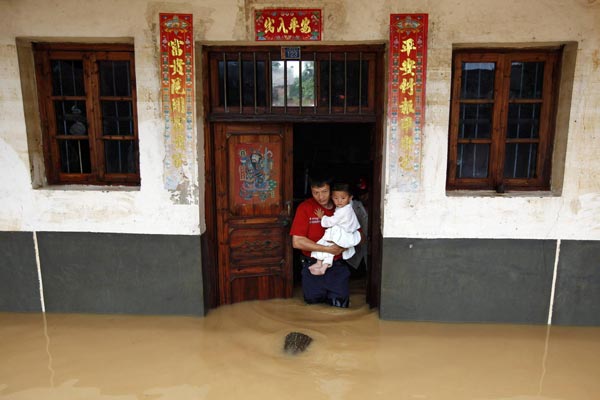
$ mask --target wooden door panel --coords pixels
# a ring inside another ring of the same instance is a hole
[[[252,300],[266,300],[274,298],[278,298],[287,297],[284,290],[285,284],[284,279],[280,276],[275,275],[271,276],[234,277],[231,282],[232,292],[232,303],[243,301]]]
[[[279,264],[285,257],[286,246],[281,243],[281,239],[288,231],[282,226],[265,226],[252,229],[235,229],[230,234],[230,261],[235,265],[240,266],[261,264],[262,265]]]
[[[290,209],[292,197],[292,151],[292,131],[288,124],[261,124],[219,123],[215,125],[215,167],[217,200],[218,258],[218,267],[220,283],[220,303],[228,303],[249,300],[291,296],[293,282],[291,241],[289,237]]]

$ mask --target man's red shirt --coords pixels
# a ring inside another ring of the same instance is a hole
[[[321,226],[321,222],[315,212],[318,208],[324,210],[324,215],[331,216],[334,214],[335,208],[327,209],[322,206],[311,197],[300,204],[297,209],[290,231],[290,235],[306,237],[316,243],[323,235],[326,229]],[[303,254],[310,257],[310,251],[302,251]],[[341,258],[341,254],[334,258],[337,259]]]

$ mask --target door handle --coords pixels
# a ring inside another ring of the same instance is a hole
[[[289,226],[290,225],[291,215],[291,201],[287,201],[283,204],[285,204],[285,216],[281,221],[281,225],[285,227]]]

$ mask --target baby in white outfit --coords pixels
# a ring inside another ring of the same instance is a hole
[[[334,243],[339,246],[345,249],[342,255],[342,259],[350,259],[355,253],[354,246],[358,245],[361,240],[361,235],[359,231],[360,225],[351,203],[352,199],[349,189],[349,185],[345,184],[334,184],[332,188],[332,200],[336,207],[333,217],[324,216],[322,209],[317,211],[317,215],[321,220],[321,226],[327,228],[323,236],[317,243],[326,246],[330,246]],[[313,251],[310,255],[318,261],[309,267],[310,272],[314,275],[323,275],[333,262],[334,257],[331,253]]]

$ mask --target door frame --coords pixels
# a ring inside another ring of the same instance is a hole
[[[205,46],[201,46],[199,50],[202,74],[202,101],[204,116],[204,211],[206,230],[201,236],[201,251],[205,312],[222,305],[219,294],[220,286],[217,261],[218,247],[218,240],[216,206],[216,182],[214,137],[216,122],[247,123],[263,122],[280,123],[311,122],[315,123],[348,122],[367,122],[373,124],[370,153],[373,167],[369,190],[370,206],[368,210],[369,216],[369,252],[366,301],[372,307],[379,307],[381,291],[382,234],[383,152],[384,137],[385,95],[375,96],[374,104],[375,110],[374,115],[357,116],[333,115],[322,116],[314,115],[257,115],[250,118],[244,114],[213,117],[210,113],[210,81],[208,52]],[[379,55],[375,67],[375,93],[385,93],[385,45],[378,44],[370,46],[377,50]],[[230,46],[237,49],[241,46]],[[246,46],[251,49],[257,46]],[[328,47],[326,44],[318,47]]]

